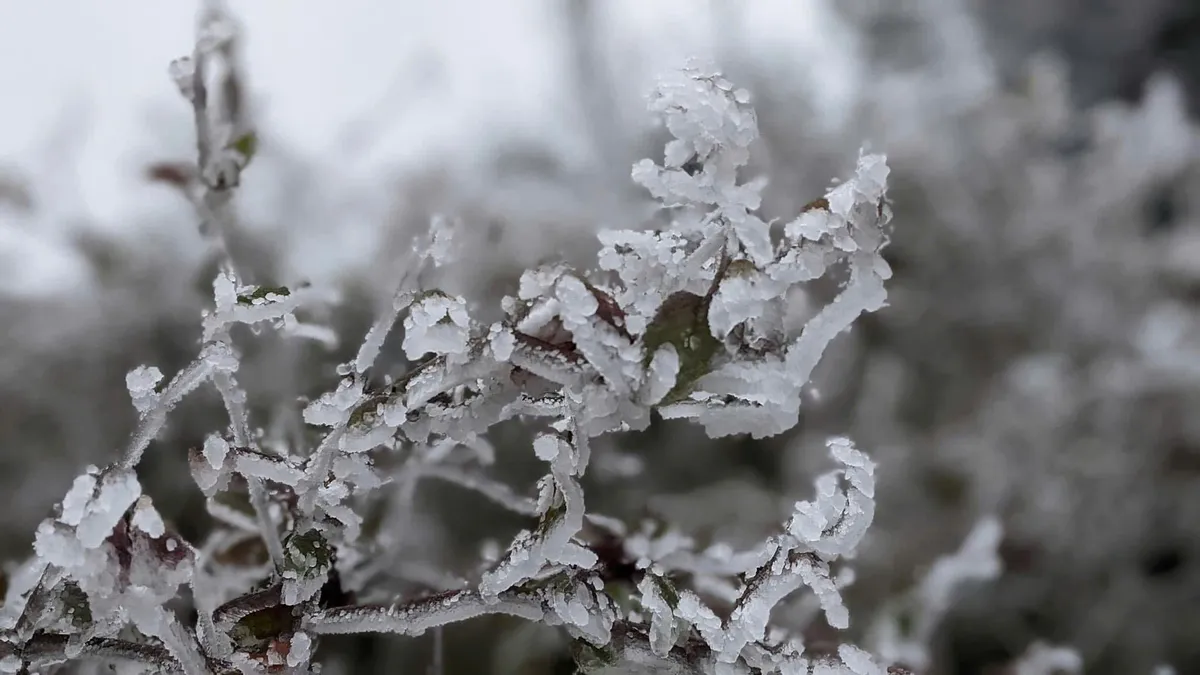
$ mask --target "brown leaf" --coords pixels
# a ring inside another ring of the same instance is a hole
[[[194,184],[197,179],[197,171],[192,164],[184,162],[170,162],[164,161],[151,164],[145,170],[144,175],[149,182],[163,183],[184,190]]]

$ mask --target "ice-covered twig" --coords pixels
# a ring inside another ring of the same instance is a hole
[[[888,269],[879,253],[887,241],[886,164],[882,156],[861,155],[855,174],[775,234],[756,214],[763,181],[741,177],[758,127],[748,96],[717,74],[691,68],[663,84],[652,102],[674,136],[661,163],[636,164],[632,177],[659,199],[671,222],[664,231],[603,232],[599,273],[554,264],[523,273],[516,296],[503,299],[504,319],[487,326],[473,317],[467,298],[420,285],[426,262],[444,262],[447,230],[435,223],[430,239],[415,245],[390,306],[369,330],[353,360],[339,367],[337,385],[306,406],[303,421],[322,432],[315,446],[261,448],[236,377],[241,359],[230,334],[235,324],[271,323],[287,331],[306,302],[330,299],[310,289],[248,285],[234,270],[221,234],[233,225],[231,194],[254,150],[236,62],[236,31],[214,0],[207,5],[193,58],[173,68],[196,113],[199,185],[195,204],[226,260],[214,283],[214,309],[205,315],[202,353],[163,388],[158,370],[139,367],[127,380],[141,422],[119,465],[78,478],[58,514],[39,527],[36,548],[50,570],[19,634],[26,637],[65,620],[80,632],[71,649],[130,621],[164,645],[174,665],[194,675],[225,659],[249,670],[266,664],[306,669],[316,635],[350,632],[388,632],[411,635],[484,614],[509,614],[557,626],[602,652],[617,634],[629,659],[658,658],[682,673],[699,664],[708,672],[877,673],[879,667],[862,651],[843,644],[835,658],[807,655],[798,641],[767,631],[772,607],[803,586],[812,589],[831,626],[845,629],[849,619],[831,566],[853,553],[873,515],[873,464],[846,439],[831,439],[829,448],[842,467],[820,479],[812,502],[799,502],[785,530],[754,552],[693,555],[687,547],[644,552],[634,565],[605,558],[604,546],[590,542],[583,486],[595,436],[647,427],[652,416],[697,418],[711,436],[779,434],[796,423],[803,388],[826,347],[863,314],[883,307]],[[375,475],[376,451],[408,453],[395,476],[394,512],[407,514],[419,479],[434,478],[476,491],[506,509],[537,518],[471,586],[399,605],[319,608],[342,597],[340,574],[369,578],[372,554],[387,559],[386,542],[358,542],[366,526],[357,508],[365,493],[388,480]],[[169,533],[132,471],[180,398],[211,378],[224,403],[230,424],[188,455],[194,476],[217,520],[230,526],[210,539],[198,571],[194,548]],[[534,438],[533,452],[548,467],[532,500],[475,470],[492,459],[487,430],[518,415],[549,425]],[[782,322],[789,292],[836,267],[849,271],[846,286],[795,335]],[[200,641],[161,607],[195,574],[194,594],[213,589],[221,595],[198,602]],[[399,320],[410,369],[398,378],[369,376],[389,332]],[[250,532],[262,536],[273,570],[257,559],[217,562]],[[697,592],[709,589],[733,605],[724,619],[703,603]],[[93,621],[87,624],[62,606],[82,595],[90,604]],[[676,587],[671,572],[691,569],[694,588]],[[251,509],[243,509],[234,473],[245,477]],[[632,591],[642,606],[627,609],[613,598]],[[614,596],[606,582],[630,586]],[[634,638],[643,627],[647,650]],[[475,453],[461,463],[459,447]]]
[[[139,421],[120,462],[121,466],[130,470],[139,463],[143,453],[166,424],[168,413],[182,398],[205,382],[211,375],[211,364],[203,356],[184,368],[159,392],[156,388],[160,374],[148,388],[140,385],[138,393],[142,395],[145,402],[139,405]],[[135,391],[131,383],[131,394]]]
[[[540,623],[546,614],[536,595],[514,592],[504,594],[497,598],[486,598],[476,590],[451,591],[406,603],[384,607],[343,607],[321,610],[306,617],[303,625],[306,630],[318,635],[333,634],[383,632],[414,636],[419,635],[430,629],[489,614],[505,614]]]
[[[434,478],[458,485],[475,492],[489,499],[496,504],[517,514],[531,516],[536,514],[536,505],[533,500],[518,495],[507,485],[489,478],[481,473],[468,471],[462,468],[435,464],[419,469],[419,475]]]
[[[222,269],[237,279],[238,275],[228,247],[228,237],[234,226],[232,191],[240,182],[240,174],[256,152],[257,139],[251,125],[240,58],[239,28],[226,11],[221,0],[206,0],[200,12],[195,48],[190,56],[178,59],[171,64],[171,74],[182,93],[192,105],[198,160],[199,191],[191,196],[201,218],[201,232],[209,238],[221,261]]]
[[[277,524],[272,516],[264,482],[258,473],[249,473],[242,471],[246,478],[251,504],[270,558],[274,565],[278,568],[283,564],[283,552]],[[254,445],[249,427],[248,415],[245,406],[245,393],[238,385],[232,374],[227,372],[217,372],[214,377],[214,382],[221,396],[230,419],[230,426],[235,443],[240,448],[250,448]]]
[[[76,645],[68,635],[45,633],[39,633],[21,646],[0,641],[0,665],[10,658],[29,668],[41,668],[74,659],[99,661],[106,663],[121,663],[136,664],[162,671],[180,671],[180,663],[164,647],[110,638],[93,638]]]
[[[366,334],[353,363],[353,371],[356,376],[362,377],[374,363],[388,335],[403,312],[408,309],[417,296],[419,276],[429,260],[436,265],[444,264],[448,255],[447,250],[451,235],[447,223],[441,219],[434,219],[428,238],[424,241],[415,243],[411,252],[401,264],[401,278],[387,309],[379,315]]]

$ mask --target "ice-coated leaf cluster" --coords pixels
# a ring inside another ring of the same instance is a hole
[[[414,634],[481,615],[504,614],[563,627],[575,641],[582,670],[601,672],[623,662],[661,665],[666,672],[873,674],[884,670],[867,652],[849,645],[809,654],[801,636],[771,629],[771,611],[793,596],[813,600],[836,630],[850,625],[839,589],[852,579],[846,565],[874,516],[874,464],[846,438],[832,438],[827,446],[840,468],[818,479],[813,500],[799,502],[779,533],[754,549],[738,552],[718,543],[700,552],[683,534],[636,530],[588,511],[583,487],[597,435],[647,428],[653,417],[695,419],[713,436],[779,434],[797,423],[802,391],[826,347],[862,315],[884,305],[887,164],[881,155],[860,155],[854,174],[787,223],[768,223],[756,215],[764,182],[742,176],[758,131],[749,95],[716,73],[691,66],[663,81],[650,102],[672,135],[661,164],[644,159],[631,175],[659,202],[668,228],[603,232],[597,270],[555,265],[525,271],[499,322],[482,323],[468,298],[424,285],[424,269],[452,263],[452,226],[439,219],[426,240],[415,242],[391,302],[328,391],[302,404],[302,433],[276,434],[259,427],[239,382],[241,325],[309,338],[296,315],[337,299],[320,289],[252,285],[226,256],[213,285],[214,308],[204,314],[201,355],[169,380],[155,367],[137,367],[126,380],[140,423],[117,462],[78,477],[55,515],[38,527],[35,557],[5,603],[0,647],[6,668],[93,657],[186,672],[307,672],[320,635],[352,632]],[[391,602],[355,603],[345,591],[364,592],[398,544],[386,523],[404,522],[418,480],[442,480],[477,491],[492,503],[528,519],[529,524],[459,587]],[[195,111],[203,185],[192,200],[217,255],[223,255],[222,220],[233,217],[228,196],[253,154],[253,131],[230,93],[238,84],[236,27],[213,4],[204,19],[194,56],[172,65],[172,72]],[[213,529],[203,542],[185,542],[156,511],[133,472],[184,395],[209,384],[218,394],[230,421],[188,454],[192,475],[205,498]],[[495,458],[487,432],[506,420],[521,420],[536,431],[531,450],[547,470],[530,496],[488,475]],[[797,332],[783,322],[792,292],[831,273],[839,282],[837,293]],[[400,372],[375,373],[386,336],[399,325],[408,366]],[[189,586],[197,621],[186,627],[166,604]],[[384,483],[397,494],[384,517],[368,518],[370,500]],[[635,564],[613,564],[611,551]],[[617,545],[600,547],[597,531]]]

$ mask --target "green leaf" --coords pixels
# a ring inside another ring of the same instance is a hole
[[[335,552],[333,548],[327,541],[321,533],[314,529],[299,533],[294,533],[288,537],[284,544],[284,570],[291,571],[303,578],[310,578],[315,574],[325,575],[332,566]]]
[[[379,407],[390,399],[385,395],[374,395],[364,401],[353,410],[348,419],[348,426],[355,429],[359,428],[368,427],[374,424],[377,419]]]
[[[721,342],[712,336],[708,323],[709,299],[684,291],[680,291],[668,297],[648,327],[643,340],[645,351],[643,366],[647,368],[655,352],[665,344],[673,345],[679,357],[680,367],[675,385],[659,405],[674,403],[686,397],[695,381],[710,371],[710,362],[721,347]]]
[[[616,665],[619,657],[615,649],[610,645],[600,647],[593,645],[582,639],[575,639],[572,644],[572,655],[579,672],[584,673],[607,669]]]
[[[537,534],[541,537],[549,536],[552,529],[566,518],[567,512],[566,504],[561,499],[561,493],[555,494],[555,503],[549,507],[547,511],[541,518],[536,528]],[[558,492],[557,485],[554,489]]]
[[[93,620],[89,601],[86,595],[74,581],[65,581],[58,596],[72,625],[82,628],[90,625]]]
[[[237,302],[243,305],[253,305],[255,300],[264,300],[273,295],[283,297],[290,296],[291,292],[289,288],[282,286],[275,287],[271,286],[258,286],[252,291],[248,293],[238,295]]]
[[[271,642],[294,632],[296,621],[291,607],[284,605],[278,605],[253,612],[238,620],[230,630],[229,635],[235,646],[240,651],[253,654],[267,651]]]
[[[680,598],[678,593],[673,584],[666,578],[652,573],[650,576],[659,593],[673,610],[677,609]]]
[[[248,132],[233,141],[230,147],[242,155],[245,159],[245,165],[249,164],[256,154],[258,145],[257,136],[255,132]]]

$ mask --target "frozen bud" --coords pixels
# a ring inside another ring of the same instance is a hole
[[[126,385],[135,408],[141,415],[145,415],[158,404],[160,390],[159,386],[163,379],[163,373],[156,367],[142,365],[129,372],[126,377]]]

